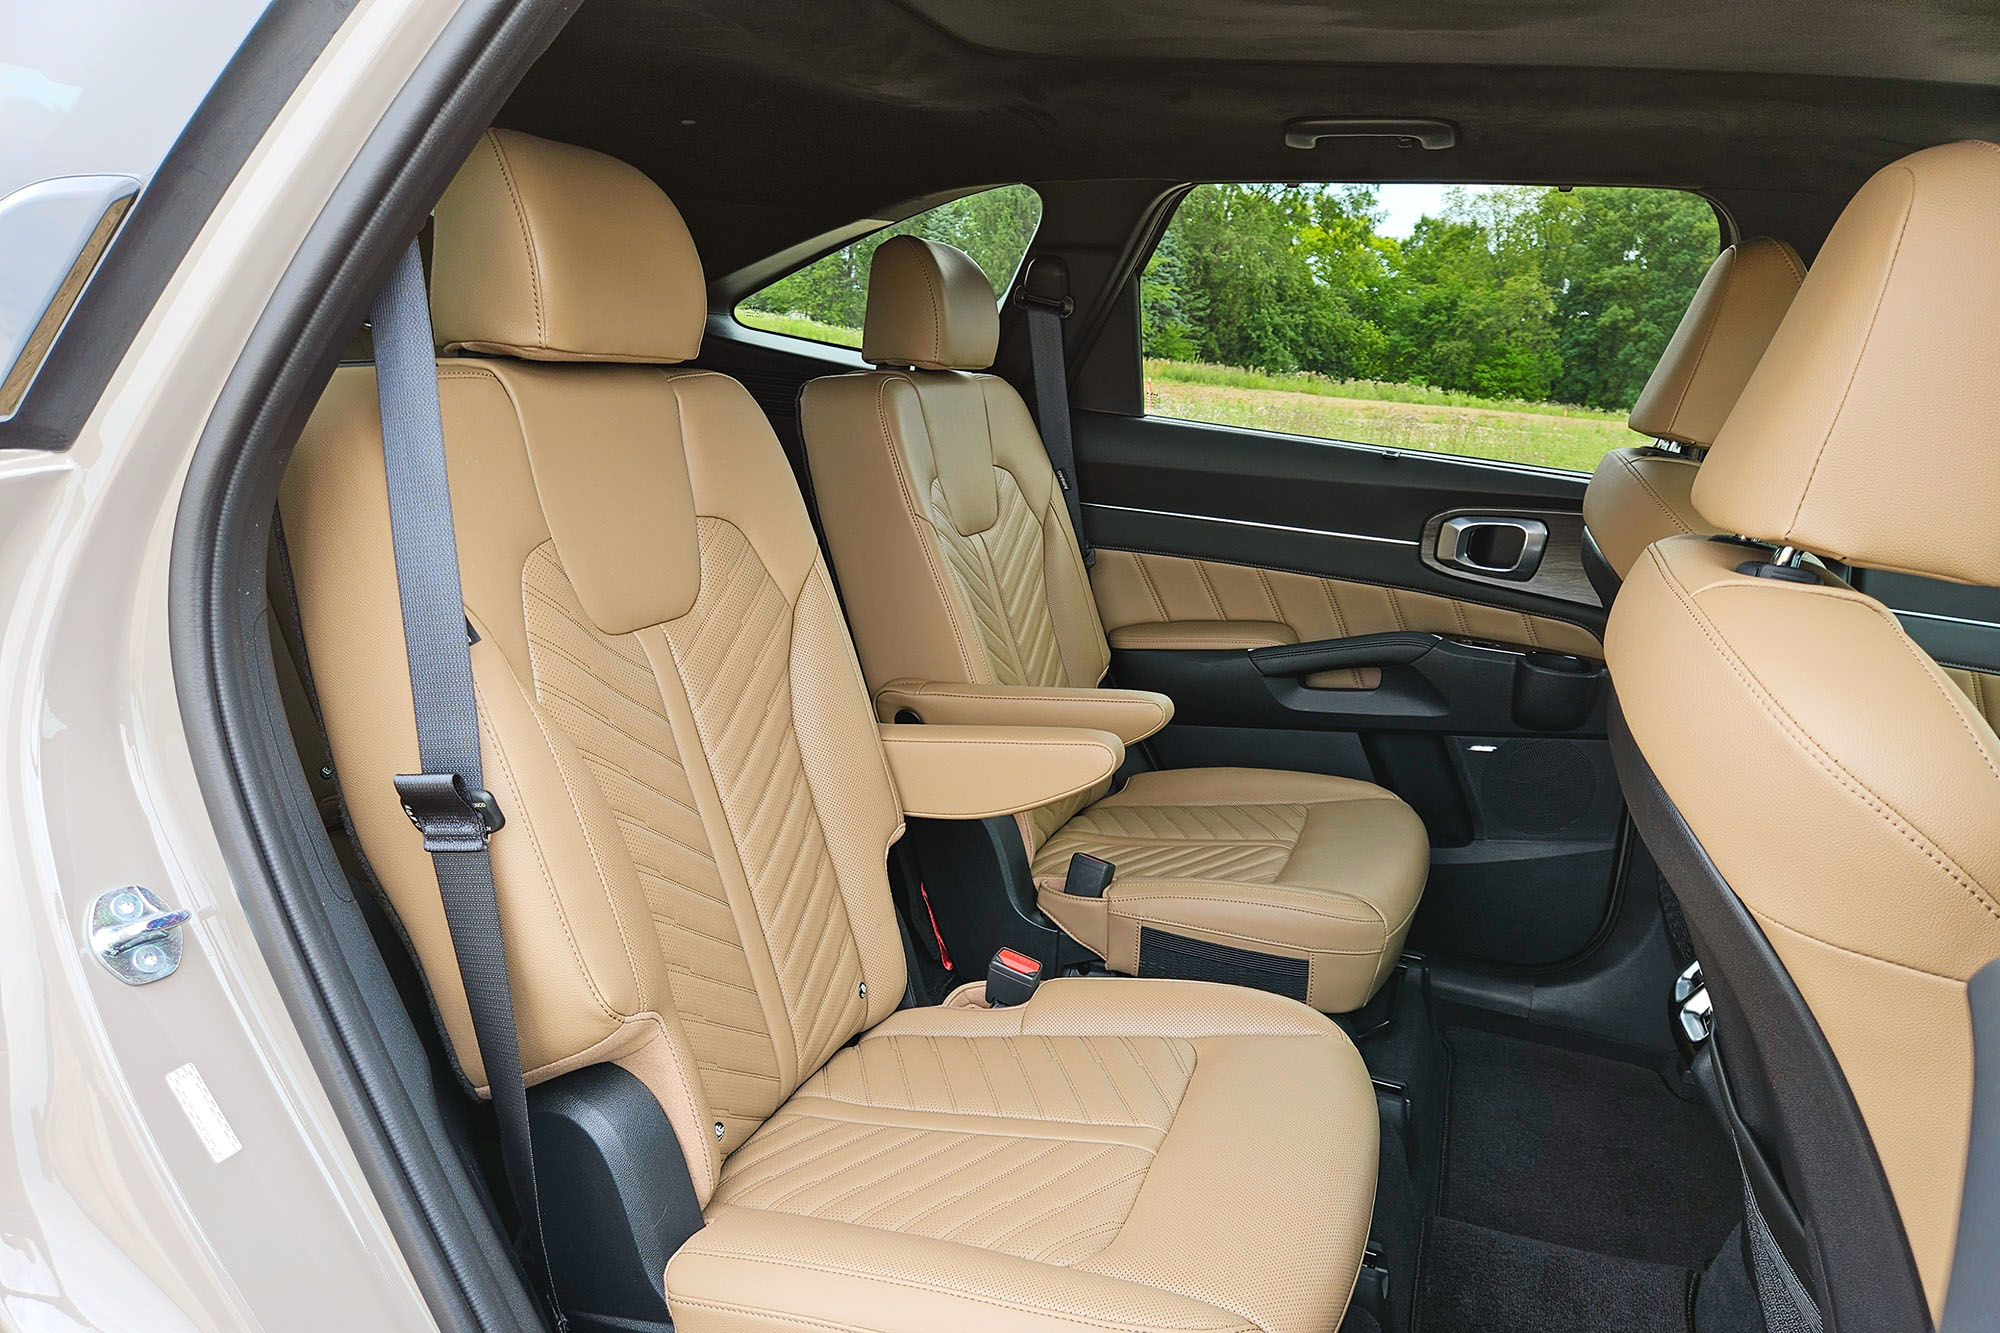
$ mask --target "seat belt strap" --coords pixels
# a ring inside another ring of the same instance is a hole
[[[1017,299],[1024,309],[1028,325],[1038,425],[1042,441],[1054,471],[1085,566],[1094,567],[1095,551],[1084,533],[1072,435],[1062,324],[1072,311],[1066,265],[1059,259],[1042,255],[1031,260],[1021,279]]]
[[[477,714],[449,488],[431,322],[418,247],[413,241],[374,304],[372,325],[391,529],[422,772],[393,779],[405,811],[420,830],[434,863],[443,906],[498,1124],[503,1169],[521,1216],[523,1257],[559,1332],[568,1326],[556,1296],[540,1214],[525,1084],[488,839],[505,821],[483,784]]]

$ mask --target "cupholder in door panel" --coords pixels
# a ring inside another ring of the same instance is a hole
[[[1520,654],[1514,665],[1511,702],[1513,721],[1524,729],[1534,731],[1568,731],[1581,725],[1601,700],[1606,674],[1601,664],[1569,654],[1534,652]]]

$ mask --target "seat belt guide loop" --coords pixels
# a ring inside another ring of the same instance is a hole
[[[476,852],[486,850],[490,834],[504,827],[505,820],[495,798],[487,790],[470,788],[458,773],[424,773],[395,776],[394,781],[404,812],[423,834],[427,852]]]

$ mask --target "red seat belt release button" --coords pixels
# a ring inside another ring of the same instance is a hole
[[[989,962],[986,995],[989,1004],[995,1007],[1007,1007],[1023,1003],[1031,997],[1042,980],[1043,965],[1037,960],[1011,949],[1001,948]]]

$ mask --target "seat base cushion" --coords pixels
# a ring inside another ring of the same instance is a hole
[[[669,1310],[687,1333],[748,1329],[971,1330],[1330,1330],[1339,1322],[1363,1254],[1373,1204],[1378,1128],[1374,1094],[1359,1054],[1334,1025],[1297,1003],[1247,990],[1189,982],[1073,978],[1045,983],[1028,1004],[1010,1009],[927,1008],[898,1012],[829,1063],[727,1161],[704,1229],[676,1254],[667,1271]]]
[[[1143,975],[1157,968],[1180,971],[1210,954],[1215,970],[1199,973],[1287,990],[1323,1012],[1347,1012],[1366,1003],[1394,968],[1428,873],[1428,839],[1420,818],[1395,795],[1373,784],[1324,774],[1248,769],[1216,768],[1145,772],[1069,820],[1038,850],[1033,863],[1040,905],[1067,933],[1100,955],[1112,970]],[[1118,874],[1102,899],[1071,897],[1061,891],[1071,855],[1081,852],[1113,862]],[[1304,962],[1303,980],[1277,960]],[[1150,941],[1158,964],[1145,956]]]

